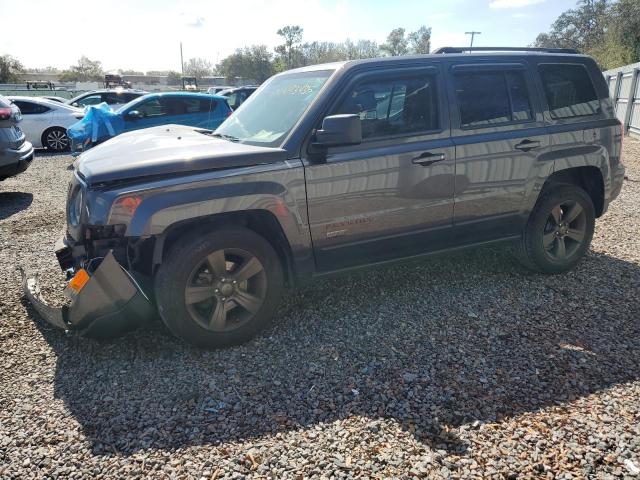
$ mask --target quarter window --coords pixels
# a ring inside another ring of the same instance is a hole
[[[532,119],[531,103],[523,73],[519,71],[493,71],[489,72],[478,72],[460,73],[455,75],[456,94],[459,107],[462,127],[482,127],[513,122],[528,121]]]
[[[358,114],[362,122],[362,133],[363,139],[367,139],[392,135],[433,131],[440,129],[435,80],[435,76],[421,76],[386,80],[365,81],[355,86],[334,113],[339,114]]]
[[[600,110],[599,100],[585,66],[574,64],[549,64],[539,66],[545,92],[552,118],[567,118],[597,114]]]

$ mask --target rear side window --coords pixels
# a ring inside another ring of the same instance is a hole
[[[413,77],[367,81],[356,84],[334,113],[339,114],[358,114],[361,118],[363,139],[367,139],[392,135],[434,131],[440,129],[435,77],[431,75]]]
[[[217,104],[215,100],[193,98],[189,99],[185,99],[184,101],[186,108],[186,113],[190,114],[193,113],[207,113],[211,111],[214,111]]]
[[[41,114],[47,112],[51,109],[43,105],[38,104],[24,101],[15,101],[14,103],[17,105],[23,115]]]
[[[548,64],[539,66],[539,69],[552,118],[567,118],[597,114],[600,110],[600,103],[586,68],[582,65],[570,64]]]
[[[521,121],[530,121],[533,117],[530,100],[523,72],[519,71],[482,71],[478,72],[458,73],[455,76],[456,93],[461,119],[461,127],[466,128],[476,128]]]

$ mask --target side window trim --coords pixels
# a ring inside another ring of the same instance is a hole
[[[341,92],[331,103],[320,120],[320,124],[323,118],[339,107],[351,90],[358,84],[362,82],[373,81],[381,81],[396,78],[404,78],[422,76],[433,76],[435,80],[438,111],[439,128],[431,130],[424,130],[412,132],[399,133],[363,139],[361,144],[356,147],[364,146],[369,149],[368,144],[374,144],[396,139],[411,138],[416,138],[433,135],[438,135],[448,130],[448,124],[444,109],[448,108],[446,103],[446,92],[442,84],[440,69],[436,66],[427,66],[423,67],[403,68],[402,69],[394,68],[382,70],[372,70],[355,73],[352,77],[348,79],[345,85],[341,88]],[[391,99],[390,97],[389,110],[391,107]],[[320,128],[319,124],[316,128]]]
[[[518,63],[493,63],[491,64],[455,64],[451,66],[451,73],[450,78],[452,82],[453,98],[457,115],[458,125],[452,126],[462,131],[470,131],[533,123],[537,123],[535,104],[535,91],[527,80],[527,69],[526,65]],[[512,120],[484,125],[462,125],[462,119],[461,106],[456,93],[455,81],[458,73],[492,72],[501,74],[507,93]],[[510,72],[518,72],[522,73],[527,92],[531,114],[531,118],[524,120],[513,120],[514,111],[512,94],[509,87],[506,74]]]

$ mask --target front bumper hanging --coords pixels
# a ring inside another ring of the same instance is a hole
[[[140,326],[147,322],[153,316],[153,308],[149,299],[144,293],[136,281],[116,260],[110,251],[69,305],[58,308],[51,307],[42,299],[36,278],[30,278],[23,272],[23,287],[25,296],[39,315],[51,325],[69,332],[77,332],[83,335],[100,338],[113,337]]]

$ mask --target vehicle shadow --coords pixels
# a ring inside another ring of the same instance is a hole
[[[82,426],[96,454],[130,454],[150,447],[170,450],[189,445],[222,444],[330,422],[356,415],[375,419],[394,419],[424,445],[463,455],[468,447],[454,432],[462,424],[474,429],[478,422],[493,422],[577,399],[624,382],[637,380],[640,374],[640,266],[610,256],[590,253],[574,272],[558,276],[532,275],[521,269],[507,252],[494,248],[434,258],[425,263],[397,266],[327,280],[291,292],[278,314],[274,327],[244,346],[209,352],[187,346],[166,334],[161,326],[105,343],[65,336],[36,321],[43,335],[56,352],[55,395]]]
[[[17,192],[0,192],[0,221],[10,217],[15,214],[28,208],[33,201],[33,196],[31,193]]]

